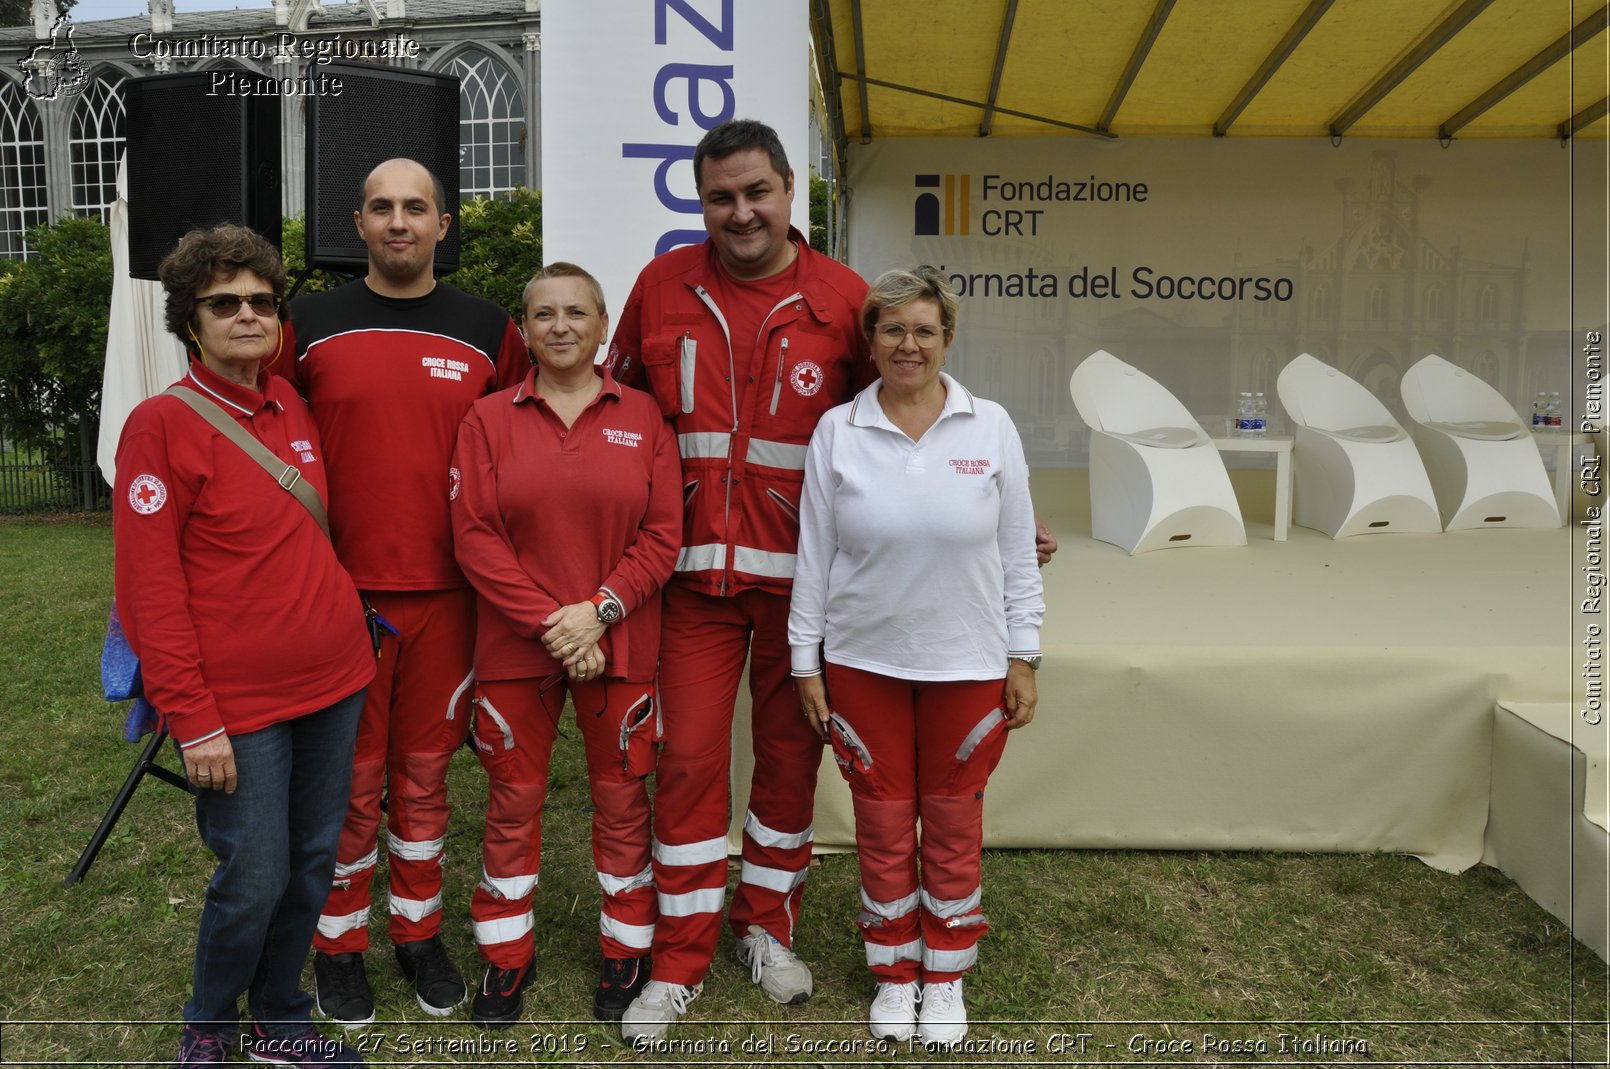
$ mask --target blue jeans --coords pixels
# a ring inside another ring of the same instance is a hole
[[[228,1030],[238,1025],[238,996],[247,993],[249,1014],[271,1035],[294,1031],[310,1022],[313,999],[301,989],[300,979],[321,909],[330,888],[349,793],[356,732],[364,694],[362,690],[324,709],[250,733],[230,737],[239,777],[235,794],[203,789],[196,797],[196,821],[202,840],[220,860],[205,895],[195,953],[192,997],[183,1010],[186,1023],[207,1029]]]

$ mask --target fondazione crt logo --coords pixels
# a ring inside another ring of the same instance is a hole
[[[43,100],[53,100],[82,92],[88,80],[87,69],[83,66],[73,40],[74,26],[69,15],[63,14],[54,22],[48,39],[32,48],[18,63],[24,78],[24,89],[30,97]]]
[[[1069,179],[1055,175],[1021,178],[998,175],[916,173],[913,177],[916,193],[913,209],[913,235],[918,236],[969,236],[975,233],[985,237],[1035,237],[1045,233],[1050,207],[1061,204],[1100,203],[1146,203],[1151,192],[1144,181],[1102,179],[1094,175]],[[978,203],[974,207],[975,189]]]

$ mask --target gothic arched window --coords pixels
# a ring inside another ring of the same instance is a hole
[[[84,92],[74,104],[70,126],[69,151],[71,167],[72,209],[79,214],[96,214],[106,223],[109,219],[110,208],[116,197],[116,171],[125,143],[125,108],[120,89],[125,77],[114,71],[99,73],[90,80]]]
[[[525,185],[525,119],[523,93],[515,75],[492,55],[479,50],[469,50],[453,58],[446,71],[460,77],[460,194],[465,201],[476,196],[490,197]]]
[[[0,257],[23,258],[27,251],[24,236],[29,228],[45,221],[48,216],[43,129],[37,109],[18,86],[9,79],[0,78]]]
[[[1478,321],[1485,324],[1493,323],[1498,319],[1499,309],[1499,302],[1497,288],[1490,283],[1482,287],[1478,295]]]
[[[1427,290],[1425,298],[1425,321],[1429,323],[1441,323],[1444,318],[1444,311],[1443,290],[1441,284],[1432,284]]]
[[[1386,286],[1377,284],[1369,292],[1367,298],[1367,320],[1372,325],[1381,325],[1386,323],[1389,312],[1389,296]]]

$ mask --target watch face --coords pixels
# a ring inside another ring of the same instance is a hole
[[[622,615],[621,606],[616,602],[611,600],[603,602],[597,606],[597,616],[600,621],[607,624],[611,624],[617,621]]]

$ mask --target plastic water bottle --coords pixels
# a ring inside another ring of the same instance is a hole
[[[1253,422],[1249,432],[1254,436],[1261,437],[1266,433],[1268,409],[1266,396],[1262,391],[1258,391],[1253,394],[1252,410]]]
[[[1247,436],[1252,433],[1252,429],[1255,419],[1253,394],[1249,391],[1241,391],[1238,396],[1234,426],[1235,436]]]
[[[1546,425],[1548,430],[1557,431],[1563,429],[1563,407],[1560,393],[1556,391],[1548,395],[1546,410]]]
[[[1534,433],[1540,433],[1547,430],[1547,418],[1548,396],[1546,392],[1540,390],[1534,397],[1532,405],[1531,428]]]

